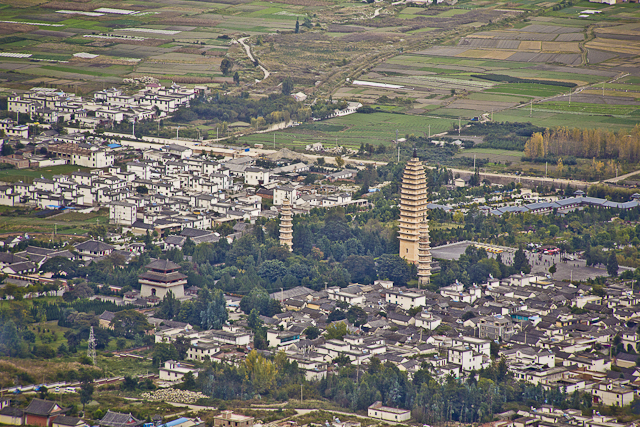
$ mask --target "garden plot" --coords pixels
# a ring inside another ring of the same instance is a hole
[[[500,50],[489,50],[475,49],[471,49],[457,55],[457,56],[462,57],[482,59],[499,60],[506,60],[515,53],[514,51]]]
[[[47,37],[51,37],[66,38],[75,36],[76,34],[72,32],[59,31],[45,30],[36,30],[38,31],[33,31],[31,34]]]
[[[488,38],[500,40],[509,40],[532,41],[553,41],[558,35],[554,33],[527,33],[519,32],[520,30],[507,30],[503,31],[499,31],[479,32],[466,38],[475,38],[479,37],[484,38]]]
[[[640,101],[633,98],[620,96],[602,96],[601,91],[599,95],[598,93],[592,94],[578,94],[572,95],[572,102],[593,104],[614,105],[636,106],[640,106]]]
[[[534,50],[538,51],[542,49],[542,42],[540,41],[521,41],[518,47],[519,50]]]
[[[578,42],[542,42],[542,51],[559,52],[580,52],[580,48]]]
[[[576,28],[560,26],[548,25],[533,24],[525,27],[521,29],[517,30],[518,32],[539,33],[552,33],[557,34],[574,33],[581,32],[583,28]]]
[[[498,111],[507,108],[513,107],[519,104],[518,102],[509,102],[487,101],[482,100],[460,99],[462,100],[457,100],[450,104],[447,108],[461,109],[470,110],[482,110],[486,111],[493,110]]]
[[[595,64],[599,63],[604,62],[617,57],[616,53],[610,52],[602,51],[594,49],[588,49],[587,57],[588,63]]]
[[[194,54],[171,52],[172,53],[164,53],[160,55],[149,57],[154,61],[177,62],[192,64],[200,64],[205,63],[212,64],[219,63],[221,60],[214,57],[200,55]]]
[[[602,51],[606,51],[618,54],[625,54],[635,56],[640,55],[640,34],[636,40],[603,39],[598,37],[595,39],[585,44],[588,49],[594,49]]]
[[[584,39],[584,34],[580,33],[567,33],[563,34],[559,34],[554,41],[559,42],[564,42],[583,41]]]
[[[194,64],[176,63],[154,62],[149,61],[139,64],[136,68],[136,73],[143,73],[167,75],[186,75],[191,74],[211,76],[219,75],[221,74],[217,71],[220,62],[218,59],[217,64],[213,62],[208,64]],[[211,71],[215,69],[215,73]]]
[[[472,80],[467,77],[463,79],[450,78],[433,76],[423,76],[407,77],[400,76],[396,77],[379,79],[382,81],[390,83],[402,84],[406,86],[413,85],[429,88],[446,89],[454,88],[473,91],[478,91],[492,87],[496,84],[488,81]]]
[[[463,38],[457,46],[467,46],[475,48],[498,49],[518,49],[521,43],[516,40],[498,40],[482,38]]]
[[[116,57],[129,57],[142,59],[171,52],[174,48],[165,48],[145,46],[120,44],[108,49],[103,54]]]

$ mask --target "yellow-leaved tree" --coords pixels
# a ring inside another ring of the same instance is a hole
[[[243,364],[245,379],[251,383],[255,391],[259,394],[263,394],[269,392],[275,384],[277,369],[274,363],[266,359],[254,349],[249,354],[246,358]]]
[[[524,150],[525,157],[532,158],[532,159],[545,157],[546,153],[544,139],[542,133],[536,132],[530,138],[525,145]]]
[[[564,167],[562,158],[558,158],[556,168],[556,173],[558,178],[562,178],[563,168]]]

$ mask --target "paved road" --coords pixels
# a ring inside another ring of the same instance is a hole
[[[264,76],[263,80],[268,78],[270,75],[270,73],[266,68],[259,64],[259,63],[254,57],[251,52],[250,46],[245,43],[245,41],[250,37],[246,37],[238,39],[238,42],[243,46],[248,57],[253,63],[258,63],[258,67],[263,71],[264,75]]]
[[[605,182],[615,183],[620,181],[625,180],[625,179],[638,174],[640,173],[640,169],[629,173],[605,180]]]

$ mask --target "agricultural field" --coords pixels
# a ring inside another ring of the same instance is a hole
[[[280,84],[285,77],[293,77],[296,91],[304,91],[310,100],[327,97],[357,100],[379,109],[379,113],[331,119],[326,122],[279,131],[276,139],[290,148],[331,139],[350,147],[369,142],[378,144],[393,140],[395,135],[426,134],[430,122],[433,134],[448,131],[452,122],[481,116],[531,121],[544,126],[568,120],[578,125],[623,127],[637,124],[640,75],[640,13],[634,4],[605,5],[581,0],[569,5],[544,0],[483,1],[462,0],[452,6],[444,3],[423,8],[388,2],[371,3],[331,0],[220,0],[212,2],[189,0],[160,0],[152,2],[117,1],[30,0],[25,2],[9,1],[0,6],[0,94],[37,86],[57,87],[84,95],[106,87],[122,85],[122,78],[153,76],[162,83],[201,84],[239,94],[242,90],[258,97],[282,90]],[[248,143],[272,143],[272,134],[244,136],[239,140]],[[219,68],[224,57],[233,61],[232,72],[224,76]],[[563,99],[571,90],[576,99],[570,107]],[[235,88],[232,76],[237,71],[241,82]],[[251,60],[242,43],[246,44],[256,61]],[[268,70],[267,75],[254,62]]]
[[[398,137],[403,139],[406,135],[427,136],[430,130],[433,135],[451,130],[457,125],[457,121],[445,118],[376,112],[371,114],[359,114],[335,118],[294,127],[274,133],[277,147],[283,147],[302,149],[307,145],[319,142],[326,146],[339,145],[354,149],[358,149],[362,143],[390,145],[396,138],[396,130],[398,130]],[[254,134],[242,138],[242,142],[251,144],[260,143],[269,148],[273,146],[274,136],[272,132],[268,134]]]
[[[4,206],[0,210],[0,234],[17,232],[40,233],[51,236],[55,233],[58,235],[65,235],[70,236],[86,234],[90,227],[98,225],[106,225],[109,221],[108,209],[103,209],[86,213],[68,211],[50,216],[44,217],[42,211],[38,210],[23,211],[8,207]]]

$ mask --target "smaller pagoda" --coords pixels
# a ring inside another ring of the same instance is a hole
[[[420,224],[419,231],[419,248],[418,271],[418,276],[419,286],[428,285],[430,282],[431,270],[432,256],[430,250],[429,228],[426,214]]]
[[[287,199],[285,199],[282,205],[280,216],[279,238],[281,246],[287,245],[289,250],[292,251],[292,239],[293,235],[292,220],[292,213],[290,201]]]

